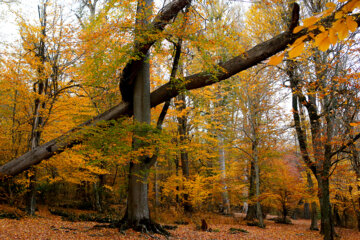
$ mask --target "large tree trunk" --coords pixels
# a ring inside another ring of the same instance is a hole
[[[142,229],[138,229],[141,223],[145,225],[150,221],[149,209],[148,204],[148,189],[147,180],[149,169],[145,164],[138,164],[140,163],[134,164],[134,162],[130,163],[128,198],[127,201],[127,208],[126,212],[125,219],[130,226],[137,230],[144,230]]]
[[[127,207],[127,211],[126,215],[128,223],[137,225],[142,221],[148,221],[150,220],[148,204],[148,196],[147,179],[151,165],[145,163],[148,157],[140,157],[137,161],[132,160],[130,164],[129,175],[129,183]],[[138,122],[150,124],[150,84],[149,63],[147,58],[143,63],[139,70],[134,89],[133,100],[134,119],[135,123]],[[142,147],[142,143],[135,137],[133,140],[133,147],[135,151]],[[146,3],[152,4],[151,0]]]
[[[320,230],[318,229],[317,216],[317,206],[315,201],[312,201],[310,207],[311,207],[310,212],[310,217],[311,221],[310,230]],[[308,187],[311,192],[312,192],[314,185],[311,176],[311,174],[308,170],[307,173],[307,177]]]
[[[147,156],[140,156],[137,160],[132,159],[130,163],[129,174],[128,196],[126,213],[123,220],[126,222],[126,227],[130,227],[136,230],[144,232],[155,230],[151,229],[151,225],[148,202],[148,179],[149,171],[154,162]],[[140,69],[135,83],[133,99],[134,117],[135,124],[137,122],[150,124],[150,96],[149,65],[149,61],[144,61]],[[138,131],[135,134],[133,141],[133,149],[135,151],[142,147],[143,143],[139,139],[135,138],[137,134],[145,134]]]
[[[324,234],[324,240],[333,240],[335,235],[333,219],[332,218],[332,211],[330,201],[329,183],[328,174],[324,174],[326,175],[320,175],[318,178],[318,193],[320,202],[321,216],[321,233]]]
[[[148,203],[148,183],[147,183],[149,172],[152,162],[148,156],[140,156],[135,159],[131,159],[129,171],[129,180],[127,206],[126,212],[124,220],[126,221],[127,225],[137,230],[144,231],[148,231],[147,226],[150,222],[150,219]],[[150,111],[150,76],[149,53],[146,51],[146,56],[140,63],[137,70],[132,94],[132,103],[134,115],[134,124],[142,123],[149,124],[151,120]],[[137,11],[135,42],[135,49],[139,43],[137,39],[141,37],[147,23],[147,19],[150,15],[153,2],[152,0],[138,0]],[[136,136],[138,135],[143,136],[147,134],[143,132],[140,125],[134,132],[133,143],[133,150],[136,151],[143,147],[144,143]]]
[[[150,169],[155,163],[156,157],[151,158],[148,156],[140,156],[137,160],[132,159],[130,163],[129,174],[129,180],[127,206],[126,212],[121,225],[120,226],[120,230],[128,228],[132,228],[135,230],[143,232],[149,232],[160,233],[166,235],[170,234],[166,230],[162,229],[160,225],[153,223],[150,218],[150,213],[148,203],[148,178]],[[149,61],[145,60],[142,64],[135,82],[133,99],[134,121],[137,122],[149,124],[151,119],[150,114],[150,72]],[[141,140],[136,137],[137,133],[143,135],[147,133],[142,132],[141,128],[135,131],[133,139],[133,149],[135,151],[144,146]]]

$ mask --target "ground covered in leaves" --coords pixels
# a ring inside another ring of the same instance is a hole
[[[168,218],[163,215],[159,219],[164,218],[168,220],[166,224],[177,226],[176,230],[169,230],[172,235],[168,238],[158,235],[141,234],[128,229],[125,233],[121,233],[116,229],[95,227],[99,224],[95,222],[75,222],[65,221],[59,216],[52,215],[46,208],[42,208],[35,217],[18,216],[18,219],[10,219],[6,218],[0,219],[0,239],[4,240],[7,239],[46,240],[67,239],[192,239],[254,239],[258,240],[267,239],[303,239],[322,239],[321,235],[317,232],[308,230],[310,222],[307,220],[293,220],[293,224],[289,225],[279,224],[267,220],[265,229],[247,226],[240,216],[234,217],[228,217],[212,214],[197,214],[187,219],[181,221],[189,220],[189,224],[185,225],[176,225],[173,216]],[[341,237],[341,239],[350,239],[348,240],[360,239],[360,233],[352,229],[343,229],[337,228],[337,232]],[[208,233],[197,229],[201,219],[206,219],[208,225],[211,229]]]

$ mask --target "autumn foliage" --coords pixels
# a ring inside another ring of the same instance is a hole
[[[360,0],[316,2],[306,0],[296,3],[286,0],[260,1],[246,5],[237,1],[164,1],[163,6],[156,1],[115,0],[69,1],[69,7],[58,1],[39,1],[38,16],[26,15],[16,3],[6,3],[12,11],[7,14],[16,20],[18,39],[2,40],[0,80],[0,172],[2,179],[0,186],[0,219],[0,237],[28,239],[30,231],[36,239],[85,239],[94,238],[115,239],[140,238],[145,236],[129,230],[126,237],[111,228],[118,228],[121,232],[129,227],[147,234],[165,232],[156,222],[179,226],[170,233],[182,239],[273,239],[283,233],[280,239],[322,239],[331,240],[337,234],[349,240],[360,236],[354,229],[360,230],[360,156],[358,152],[359,126],[359,70],[357,64],[359,55],[358,32]],[[45,149],[49,155],[10,176],[5,176],[3,166],[30,153],[24,162],[30,161],[37,150],[51,141],[53,145]],[[142,189],[134,191],[137,198],[144,198],[149,204],[142,219],[129,220],[131,185]],[[149,109],[149,122],[139,119],[136,111],[138,96]],[[139,76],[149,80],[146,94],[136,96]],[[37,205],[36,218],[29,217],[21,210],[28,209],[28,204]],[[311,231],[317,229],[317,219],[321,233]],[[96,226],[96,220],[106,225]]]

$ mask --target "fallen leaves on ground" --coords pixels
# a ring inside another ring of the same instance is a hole
[[[44,240],[89,239],[166,239],[164,236],[144,234],[128,230],[123,234],[116,229],[104,228],[93,228],[98,223],[92,222],[72,222],[64,221],[58,216],[51,215],[48,211],[43,210],[35,217],[25,217],[19,220],[11,219],[0,219],[0,239],[5,240],[9,239]],[[310,220],[292,220],[292,225],[277,224],[272,221],[266,221],[266,228],[262,229],[248,226],[239,218],[218,216],[214,215],[204,215],[207,219],[211,232],[205,232],[197,230],[195,224],[183,225],[179,225],[177,229],[170,231],[172,235],[169,239],[192,239],[220,239],[247,239],[266,240],[271,239],[286,240],[291,239],[295,240],[314,239],[323,239],[318,232],[309,230]],[[341,239],[360,239],[360,233],[353,229],[337,229],[337,233],[341,236]],[[230,231],[230,228],[242,229],[248,231],[248,233],[240,231]]]

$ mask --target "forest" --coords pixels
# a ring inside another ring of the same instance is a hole
[[[325,239],[360,239],[360,84],[360,47],[359,42],[360,0],[87,0],[0,0],[0,97],[0,239]]]

